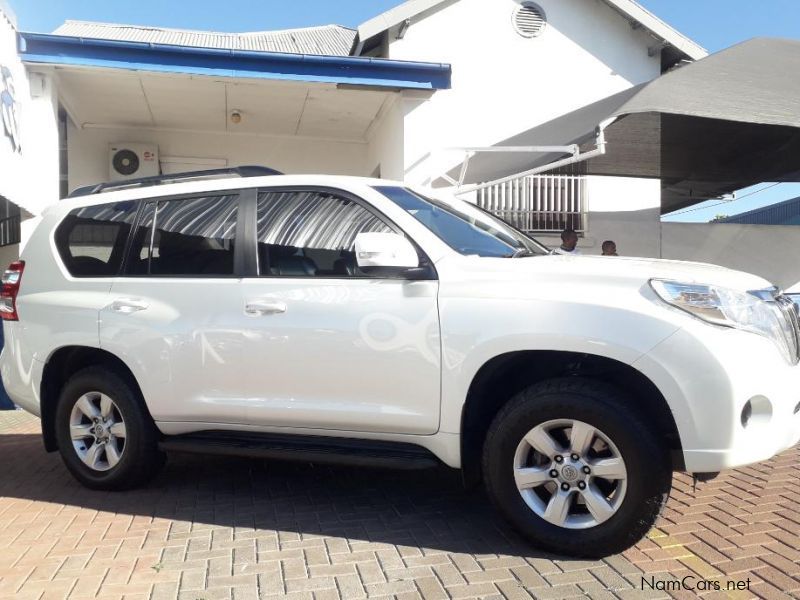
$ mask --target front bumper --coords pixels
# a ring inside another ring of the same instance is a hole
[[[800,442],[800,366],[788,365],[771,340],[758,335],[738,330],[713,326],[693,320],[636,362],[634,366],[650,377],[665,397],[673,413],[681,440],[686,470],[694,473],[713,472],[766,460]],[[753,414],[744,425],[742,412],[749,401]]]

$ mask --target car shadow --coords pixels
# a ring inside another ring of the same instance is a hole
[[[40,434],[0,434],[0,456],[4,457],[0,477],[0,496],[83,508],[108,513],[158,518],[211,526],[236,528],[237,533],[248,529],[298,533],[302,536],[327,536],[458,553],[570,560],[538,551],[515,533],[494,511],[482,488],[464,489],[459,472],[445,467],[423,471],[398,471],[172,453],[160,475],[145,488],[121,492],[88,491],[70,476],[57,453],[45,453]]]

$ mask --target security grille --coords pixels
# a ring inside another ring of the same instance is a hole
[[[0,195],[0,247],[21,243],[21,219],[19,207]]]
[[[532,38],[541,34],[546,25],[546,19],[544,11],[534,3],[528,2],[524,2],[514,10],[512,17],[515,30],[524,37]]]
[[[582,176],[556,175],[535,175],[520,178],[478,190],[478,205],[523,231],[534,233],[560,232],[569,227],[579,233],[586,231],[586,178]]]
[[[0,220],[0,247],[15,244],[19,244],[21,239],[21,232],[20,223],[21,219],[20,215],[15,215]]]

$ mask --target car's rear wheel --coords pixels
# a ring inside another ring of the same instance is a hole
[[[658,443],[657,438],[620,391],[601,382],[575,378],[541,382],[519,393],[497,415],[488,433],[484,449],[484,478],[492,500],[523,535],[542,548],[564,555],[596,557],[620,552],[639,541],[654,524],[668,496],[671,484],[671,467],[667,449]]]
[[[68,380],[61,393],[56,411],[56,434],[63,461],[72,474],[84,485],[92,489],[123,490],[141,485],[157,474],[164,462],[164,455],[158,449],[158,434],[137,390],[114,372],[101,367],[90,367],[77,373]]]

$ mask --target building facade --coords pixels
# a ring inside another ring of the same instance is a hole
[[[443,185],[440,176],[464,161],[464,147],[491,147],[518,133],[654,78],[672,65],[704,56],[704,51],[629,0],[541,0],[536,4],[514,0],[413,1],[364,23],[357,31],[331,25],[294,31],[226,34],[69,22],[48,37],[22,33],[17,70],[23,61],[37,94],[19,103],[25,110],[46,112],[45,118],[31,118],[30,132],[50,151],[24,162],[37,165],[42,187],[29,211],[32,215],[68,190],[119,176],[111,165],[115,151],[131,147],[156,157],[158,173],[262,163],[285,172],[347,174],[397,179],[425,185]],[[578,213],[584,251],[597,254],[603,239],[614,238],[627,254],[654,255],[659,251],[652,243],[659,223],[660,189],[657,179],[579,177],[540,178],[522,185],[545,187],[541,208],[553,217],[536,221],[531,228],[549,241],[568,213]],[[391,70],[409,64],[431,69],[447,67],[450,77],[447,82],[391,81],[378,69],[357,80],[337,79],[302,70],[271,66],[247,71],[231,55],[216,69],[185,68],[191,61],[156,55],[164,49],[203,61],[219,48],[242,54],[239,58],[298,55],[308,60],[339,60],[358,67],[366,60]],[[15,44],[9,31],[3,34],[9,49]]]
[[[567,120],[567,126],[555,136],[559,144],[571,144],[568,115],[631,90],[707,53],[631,0],[412,0],[368,21],[355,30],[333,25],[296,30],[232,34],[68,21],[52,34],[18,33],[10,9],[0,3],[0,61],[14,81],[13,123],[0,142],[0,195],[9,202],[0,220],[20,210],[22,243],[37,214],[74,188],[118,178],[253,164],[269,166],[284,172],[346,174],[400,180],[462,193],[452,182],[470,156],[496,147],[524,131]],[[622,255],[666,258],[661,225],[662,183],[658,178],[583,175],[579,166],[514,179],[462,196],[495,212],[553,246],[558,244],[558,231],[567,225],[581,232],[580,247],[586,254],[599,254],[603,240],[613,239]],[[19,251],[13,243],[0,250],[6,262]],[[543,154],[530,150],[531,164]]]
[[[48,205],[59,199],[59,149],[57,115],[57,98],[53,82],[40,72],[26,69],[18,53],[18,32],[14,13],[4,0],[0,4],[0,71],[3,75],[0,90],[0,105],[2,112],[0,139],[0,263],[7,264],[18,256],[20,238],[24,239],[32,224],[30,218],[39,214]]]

